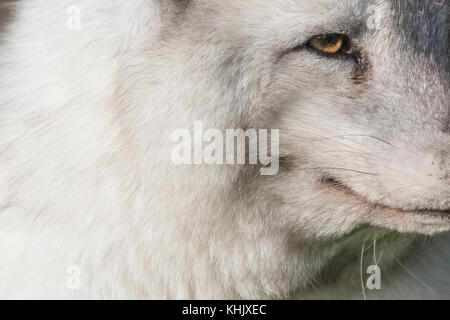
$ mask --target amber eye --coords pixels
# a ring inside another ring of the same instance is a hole
[[[313,38],[308,42],[309,46],[318,51],[324,53],[331,54],[335,54],[345,50],[348,45],[348,39],[345,35],[335,34],[331,34],[329,35],[323,35],[317,36]]]

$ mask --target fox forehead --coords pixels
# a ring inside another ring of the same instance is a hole
[[[260,34],[267,34],[269,30],[287,33],[312,33],[334,31],[352,32],[354,33],[367,31],[367,20],[372,18],[376,14],[381,18],[389,16],[398,29],[392,31],[392,36],[405,38],[411,48],[421,54],[432,55],[443,62],[448,59],[448,0],[403,0],[399,1],[391,0],[387,1],[377,0],[281,0],[276,2],[265,0],[249,0],[245,2],[234,0],[223,2],[200,0],[171,0],[175,7],[184,9],[176,12],[196,12],[195,16],[199,24],[213,24],[218,23],[227,30],[230,20],[237,26],[244,27],[240,32],[244,33],[250,24],[253,28],[250,32],[255,32],[255,28],[260,28]]]

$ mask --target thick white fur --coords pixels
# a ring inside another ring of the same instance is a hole
[[[339,78],[348,73],[348,65],[323,67],[307,53],[283,60],[275,68],[272,59],[277,48],[287,46],[297,32],[298,42],[304,41],[313,21],[334,21],[328,9],[333,1],[198,1],[195,8],[184,11],[170,2],[145,0],[53,0],[25,0],[17,3],[14,21],[7,29],[0,53],[0,297],[13,298],[361,298],[359,266],[360,249],[378,239],[377,248],[384,248],[383,290],[376,298],[449,297],[448,238],[429,239],[424,243],[432,248],[424,251],[414,247],[418,236],[395,231],[430,234],[448,230],[448,220],[412,214],[401,210],[373,207],[317,183],[317,172],[295,169],[272,178],[255,177],[250,169],[234,166],[174,166],[170,160],[172,131],[178,128],[191,128],[195,121],[202,121],[209,127],[222,129],[248,127],[281,128],[283,155],[293,155],[306,167],[350,167],[364,171],[376,170],[386,181],[335,172],[338,177],[369,200],[404,210],[428,205],[438,210],[448,206],[448,180],[436,182],[431,175],[441,169],[430,167],[429,174],[420,174],[432,152],[420,154],[397,134],[386,133],[399,148],[391,153],[376,141],[320,140],[316,137],[364,133],[366,122],[348,123],[343,111],[328,101],[350,105],[352,100],[341,100],[350,84]],[[416,143],[421,144],[433,139],[437,151],[448,147],[448,137],[431,128]],[[75,4],[81,7],[82,29],[68,30],[66,8]],[[80,266],[81,288],[74,291],[67,287],[67,267],[74,265]],[[406,194],[386,196],[390,192],[405,184],[424,184]],[[285,109],[277,116],[270,111],[282,105]],[[359,154],[381,155],[369,160]],[[425,289],[410,273],[426,282]],[[406,93],[400,88],[388,98]],[[435,91],[443,84],[433,78]],[[416,101],[397,98],[411,106]],[[395,264],[400,259],[409,272]],[[327,79],[339,80],[343,87]],[[321,97],[313,89],[319,87]]]

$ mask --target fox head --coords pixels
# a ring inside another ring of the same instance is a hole
[[[161,10],[161,26],[143,50],[140,79],[146,89],[138,90],[144,107],[136,112],[139,118],[148,110],[146,96],[151,90],[157,93],[164,106],[178,111],[171,115],[180,127],[191,127],[195,120],[213,128],[275,128],[280,130],[280,173],[271,177],[261,177],[250,167],[211,169],[233,174],[247,194],[242,201],[276,214],[272,218],[291,226],[307,237],[331,237],[344,234],[362,225],[371,225],[398,231],[431,234],[449,229],[450,188],[449,171],[450,161],[449,116],[448,11],[446,2],[416,1],[319,1],[257,1],[253,2],[183,1],[165,2]],[[166,99],[161,99],[158,88],[162,88]]]

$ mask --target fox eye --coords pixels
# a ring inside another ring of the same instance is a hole
[[[343,52],[349,48],[349,40],[347,36],[340,34],[324,34],[326,35],[321,35],[313,37],[308,43],[309,47],[322,53],[331,54],[337,54]]]

